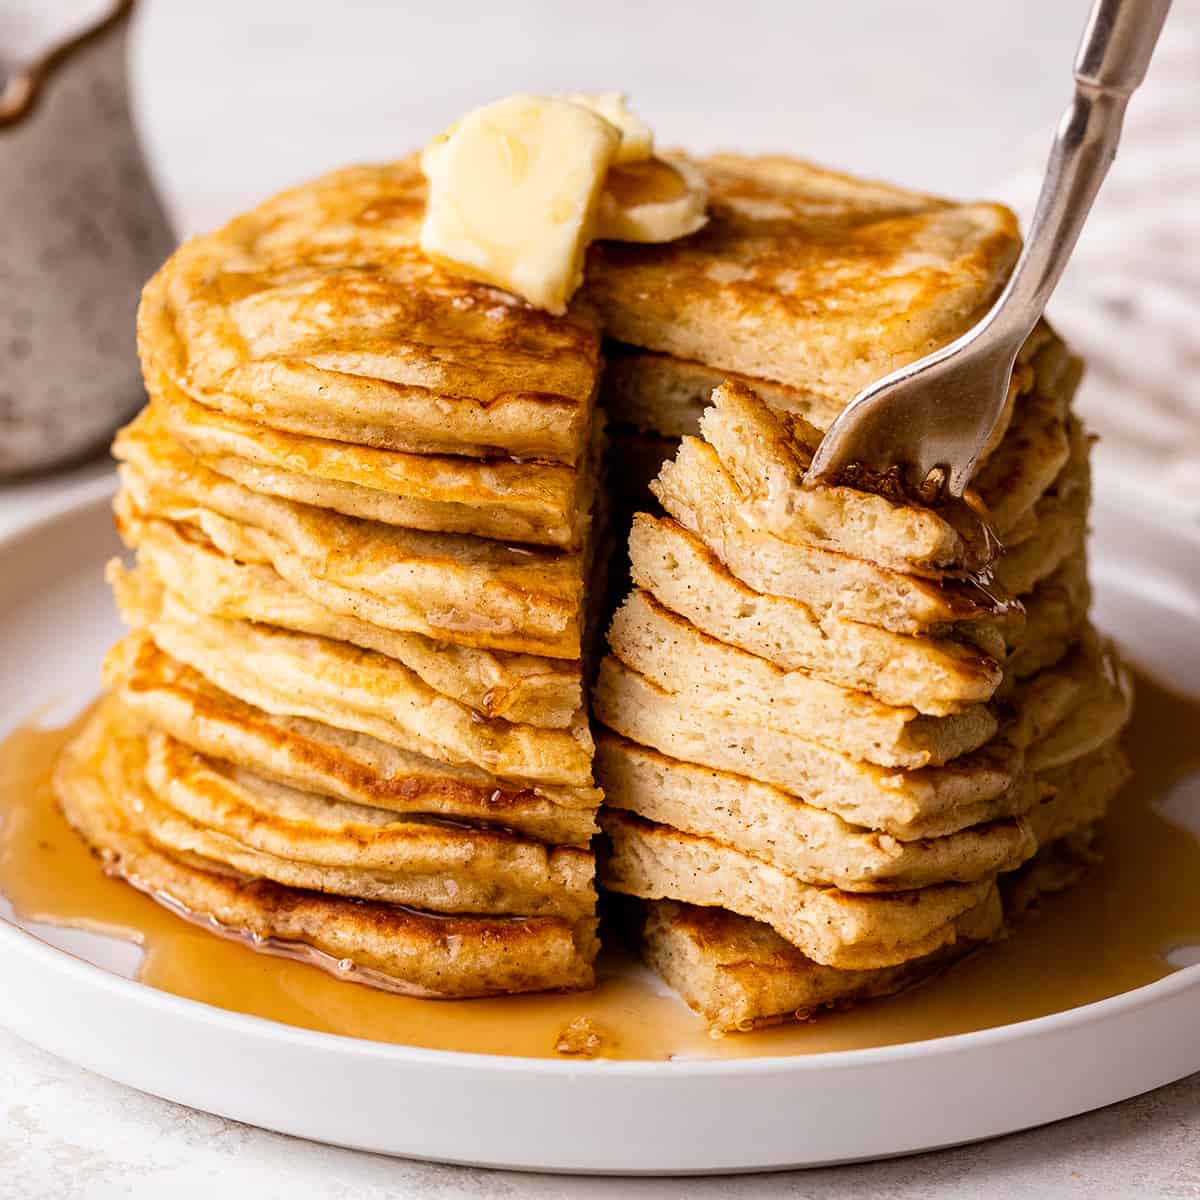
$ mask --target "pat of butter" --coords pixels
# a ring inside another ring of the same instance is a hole
[[[643,243],[667,242],[694,233],[706,223],[707,185],[703,175],[687,161],[649,160],[610,167],[600,202],[595,234],[597,238]]]
[[[606,175],[622,142],[622,131],[587,107],[560,99],[517,95],[473,111],[427,148],[420,161],[429,183],[426,215],[421,231],[420,246],[429,257],[459,274],[506,289],[559,316],[582,281],[583,256],[593,235],[598,203]]]
[[[643,161],[651,158],[653,151],[653,135],[649,126],[627,107],[625,95],[619,92],[589,93],[573,92],[564,94],[560,98],[587,108],[612,124],[620,131],[621,141],[613,161],[617,164]]]

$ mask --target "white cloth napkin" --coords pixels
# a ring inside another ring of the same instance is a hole
[[[1186,2],[1174,6],[1145,84],[1131,101],[1121,147],[1071,263],[1051,303],[1048,316],[1089,364],[1079,403],[1090,426],[1102,436],[1097,451],[1097,469],[1132,482],[1149,499],[1200,525],[1200,4]],[[1004,189],[1026,223],[1032,214],[1042,177],[1042,161],[1037,161]]]

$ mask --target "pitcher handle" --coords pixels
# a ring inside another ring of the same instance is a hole
[[[6,127],[17,124],[33,111],[45,86],[54,74],[81,49],[101,39],[128,19],[137,0],[114,0],[106,15],[77,34],[53,46],[41,56],[18,70],[0,90],[0,132]]]

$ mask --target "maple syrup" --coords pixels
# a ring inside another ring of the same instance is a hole
[[[144,984],[211,1005],[314,1030],[421,1047],[545,1057],[567,1054],[625,1059],[736,1058],[854,1049],[962,1033],[1045,1015],[1124,992],[1162,977],[1200,947],[1200,840],[1192,830],[1200,830],[1200,701],[1179,696],[1146,676],[1139,676],[1134,719],[1126,737],[1135,777],[1113,804],[1103,839],[1104,861],[1073,889],[1049,899],[1005,941],[983,949],[938,979],[905,994],[803,1023],[717,1038],[677,998],[616,948],[605,951],[594,991],[465,1001],[429,1001],[391,994],[341,980],[305,963],[267,956],[189,922],[111,876],[63,820],[48,782],[56,755],[74,730],[21,729],[0,747],[0,890],[24,920],[93,931],[139,944],[143,951],[138,977]]]

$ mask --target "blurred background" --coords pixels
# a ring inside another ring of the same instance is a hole
[[[666,146],[788,151],[848,170],[950,195],[1004,199],[1029,217],[1051,133],[1070,92],[1070,68],[1088,0],[967,0],[843,0],[838,5],[801,0],[570,3],[559,0],[411,3],[376,0],[144,0],[137,7],[129,49],[129,83],[133,112],[167,215],[180,236],[207,229],[279,188],[339,164],[395,156],[421,144],[474,104],[517,90],[624,89]],[[1200,516],[1200,0],[1177,0],[1148,81],[1131,105],[1125,144],[1050,313],[1092,363],[1084,408],[1105,438],[1100,467],[1132,477],[1193,520]],[[93,0],[0,0],[0,64],[32,54],[50,30],[82,23],[106,6]]]

